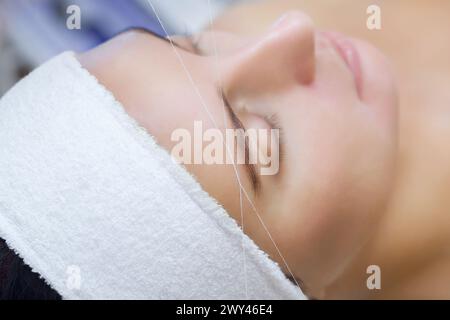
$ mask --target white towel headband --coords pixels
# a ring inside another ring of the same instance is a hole
[[[0,100],[0,235],[24,260],[29,266],[66,299],[246,299],[300,299],[304,297],[300,290],[287,279],[276,264],[251,241],[228,215],[199,185],[183,168],[172,161],[170,155],[156,144],[153,139],[124,112],[122,107],[104,87],[80,65],[73,53],[65,53],[46,63],[20,82]],[[246,253],[246,273],[243,266],[243,245]]]

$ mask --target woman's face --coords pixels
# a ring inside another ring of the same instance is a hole
[[[202,123],[203,130],[217,126],[222,130],[235,127],[237,118],[246,129],[270,128],[275,125],[280,129],[280,141],[272,140],[271,149],[278,143],[281,153],[278,173],[274,175],[260,175],[259,164],[249,175],[248,165],[237,165],[237,171],[256,212],[244,195],[242,216],[240,209],[239,186],[231,164],[185,164],[186,168],[197,177],[203,188],[219,201],[252,239],[287,271],[285,260],[291,272],[316,294],[335,279],[371,234],[389,194],[396,152],[396,96],[393,78],[384,58],[379,52],[366,43],[337,34],[317,31],[307,16],[298,12],[291,12],[280,19],[268,30],[256,38],[246,38],[220,32],[205,32],[191,39],[176,37],[172,39],[179,45],[174,48],[167,42],[147,34],[136,32],[125,34],[79,58],[118,98],[133,117],[153,135],[162,146],[171,151],[177,144],[172,135],[175,130],[185,128],[194,134],[194,121]],[[274,242],[283,256],[279,255]],[[221,91],[227,103],[223,102]]]

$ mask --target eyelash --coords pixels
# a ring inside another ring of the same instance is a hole
[[[273,114],[268,116],[262,117],[269,125],[273,129],[278,129],[280,134],[279,139],[279,149],[280,163],[284,157],[283,152],[284,148],[282,148],[283,144],[283,136],[278,116],[275,114]],[[221,87],[219,92],[225,106],[226,106],[227,110],[231,117],[232,121],[234,121],[236,126],[246,131],[246,128],[237,116],[227,98]],[[256,172],[256,168],[253,164],[249,166],[250,170],[250,179],[254,188],[256,192],[260,189],[261,182],[258,177]],[[200,56],[204,53],[200,50],[199,43],[199,38],[190,37],[189,42],[192,50],[187,50]]]
[[[282,163],[284,158],[284,136],[280,120],[277,114],[271,114],[273,115],[266,116],[264,117],[265,121],[269,124],[272,129],[274,129],[278,130],[279,134],[279,159],[280,163]]]
[[[223,90],[221,88],[220,90],[220,95],[227,110],[235,127],[240,128],[246,132],[246,128],[237,116],[231,106]],[[257,194],[261,187],[261,182],[256,172],[256,167],[252,164],[247,164],[248,172],[255,194]],[[245,151],[247,155],[249,151],[247,143],[245,143]]]

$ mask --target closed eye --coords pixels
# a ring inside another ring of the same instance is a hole
[[[185,38],[187,43],[179,43],[173,39],[164,37],[149,30],[142,28],[134,28],[125,31],[131,31],[131,30],[145,33],[155,37],[175,46],[185,51],[198,55],[202,55],[201,51],[196,40],[192,38]],[[254,191],[257,196],[261,187],[261,182],[255,165],[249,163],[248,159],[249,151],[249,146],[246,140],[245,143],[245,153],[246,157],[245,166],[247,174],[251,182]],[[222,89],[219,90],[219,95],[223,102],[226,108],[232,123],[235,129],[239,129],[245,132],[246,129],[233,110],[227,98]]]
[[[249,145],[247,139],[244,143],[245,149],[245,165],[246,171],[252,184],[253,189],[256,195],[260,190],[261,186],[261,182],[257,173],[256,165],[249,163],[248,159],[249,151]],[[220,90],[220,94],[228,112],[231,119],[233,125],[235,129],[240,130],[246,131],[245,127],[233,110],[226,96],[222,90]]]

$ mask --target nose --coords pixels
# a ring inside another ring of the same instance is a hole
[[[223,67],[224,83],[228,92],[240,92],[249,91],[256,93],[266,92],[282,88],[289,85],[307,85],[314,81],[315,69],[315,49],[314,28],[312,20],[303,13],[295,11],[286,14],[273,24],[267,32],[260,37],[252,41],[229,57]]]

